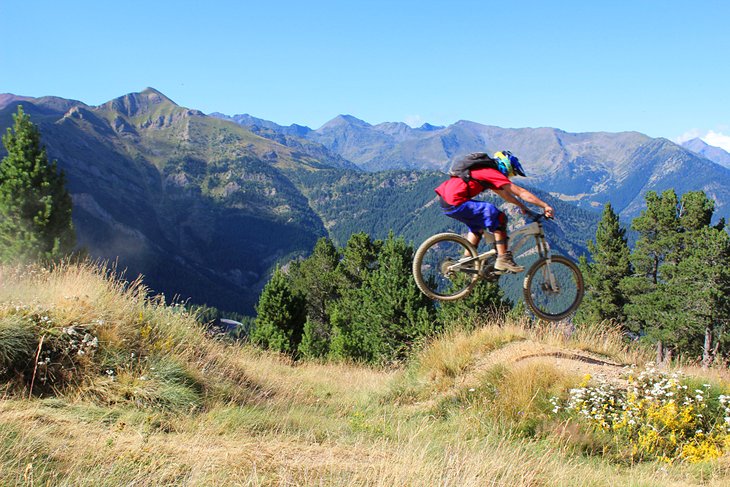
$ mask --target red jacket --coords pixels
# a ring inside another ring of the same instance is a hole
[[[434,190],[440,196],[450,205],[457,206],[473,198],[483,191],[489,189],[499,189],[511,183],[509,179],[498,170],[491,168],[480,168],[471,171],[471,179],[467,185],[460,177],[451,177]]]

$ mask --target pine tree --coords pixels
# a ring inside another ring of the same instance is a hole
[[[339,296],[338,280],[336,272],[340,259],[340,254],[330,239],[322,237],[318,240],[311,255],[290,270],[292,290],[305,297],[307,313],[307,319],[304,325],[304,334],[299,349],[301,355],[307,357],[322,357],[328,354],[331,331],[329,309],[332,304]]]
[[[418,289],[412,276],[413,248],[405,243],[404,238],[396,238],[391,232],[385,241],[378,257],[378,268],[369,276],[370,287],[378,302],[378,318],[383,328],[386,353],[389,359],[402,358],[418,339],[433,333],[437,327],[433,302]]]
[[[376,306],[371,299],[367,282],[371,273],[377,268],[378,256],[383,242],[379,240],[373,241],[368,234],[360,232],[351,235],[342,253],[343,257],[338,266],[337,273],[340,292],[340,296],[331,309],[332,337],[329,356],[336,359],[351,359],[374,362],[382,353],[382,346],[378,329],[369,318],[373,313],[369,308]]]
[[[607,203],[604,208],[602,218],[597,227],[595,242],[589,241],[588,246],[593,261],[589,263],[583,256],[580,260],[580,265],[585,281],[586,293],[584,301],[579,313],[581,321],[596,322],[607,320],[623,323],[626,317],[624,311],[627,299],[619,286],[621,280],[631,275],[630,252],[625,234],[626,230],[621,227],[619,220],[611,205]]]
[[[667,291],[675,300],[673,318],[677,328],[674,339],[678,349],[693,356],[702,355],[703,366],[709,366],[713,360],[730,320],[730,237],[726,232],[707,226],[687,233],[689,241],[681,260],[667,274],[668,283]]]
[[[679,216],[679,221],[683,231],[688,232],[699,230],[711,225],[712,216],[714,212],[714,201],[708,198],[703,191],[692,191],[683,194],[680,201]]]
[[[661,271],[667,283],[667,292],[675,301],[674,320],[676,324],[675,342],[678,349],[691,356],[702,356],[704,366],[709,366],[722,339],[723,332],[730,316],[730,238],[725,231],[711,226],[714,204],[703,191],[687,192],[681,198],[678,213],[680,228],[677,248],[678,258],[665,264]]]
[[[345,247],[342,252],[342,259],[339,264],[338,269],[338,273],[341,288],[355,288],[360,287],[370,273],[376,267],[379,252],[383,242],[379,240],[373,241],[367,233],[359,232],[351,235]]]
[[[433,304],[417,288],[411,276],[413,249],[391,233],[380,247],[376,267],[367,274],[360,287],[346,290],[333,308],[332,315],[333,330],[332,357],[346,358],[372,362],[381,362],[402,358],[407,350],[419,339],[433,332],[437,326]]]
[[[679,201],[673,190],[667,190],[660,197],[653,193],[647,193],[647,208],[633,223],[633,228],[641,233],[631,258],[637,273],[621,282],[621,288],[631,298],[625,309],[630,322],[638,326],[637,331],[657,345],[657,361],[662,361],[667,352],[677,351],[695,357],[702,355],[704,364],[708,366],[724,341],[723,333],[730,317],[730,238],[720,225],[710,226],[715,204],[702,192],[687,192]]]
[[[468,328],[478,322],[478,317],[488,315],[496,316],[508,313],[512,307],[512,303],[506,297],[497,282],[480,281],[466,298],[454,301],[441,303],[438,309],[438,319],[443,326],[457,325]]]
[[[2,140],[8,153],[0,163],[0,262],[23,261],[46,261],[57,260],[72,251],[75,243],[75,237],[71,219],[72,201],[65,187],[65,175],[58,171],[56,160],[49,164],[45,148],[41,146],[39,130],[30,120],[20,105],[14,117],[14,127],[8,129]]]
[[[306,301],[302,295],[293,291],[286,275],[277,267],[273,274],[271,280],[265,285],[256,308],[257,315],[254,329],[251,334],[252,341],[266,348],[286,353],[295,354],[302,339],[304,325],[306,318]]]
[[[644,336],[650,341],[657,344],[657,362],[663,362],[666,353],[665,344],[674,342],[675,334],[675,322],[672,318],[676,306],[675,297],[668,293],[666,280],[661,275],[662,266],[669,262],[676,262],[679,258],[679,243],[678,238],[680,227],[678,215],[678,197],[672,189],[663,192],[661,196],[650,190],[645,196],[647,207],[632,223],[632,227],[640,236],[631,255],[631,260],[635,273],[621,281],[621,291],[629,297],[629,301],[624,308],[628,322],[634,331]]]

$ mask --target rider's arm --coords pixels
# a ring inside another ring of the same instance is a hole
[[[497,189],[492,190],[506,201],[515,205],[518,206],[523,213],[527,213],[528,209],[522,202],[517,199],[509,189],[510,184]]]
[[[515,196],[529,203],[539,206],[543,209],[546,216],[550,218],[554,216],[554,211],[552,207],[527,190],[512,183],[507,186],[503,186],[500,190],[508,194],[514,198]],[[500,193],[497,193],[508,201],[512,202]],[[521,205],[521,209],[525,210],[524,205]]]

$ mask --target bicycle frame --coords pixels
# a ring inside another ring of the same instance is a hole
[[[537,317],[549,321],[558,321],[567,317],[577,309],[584,294],[584,283],[580,269],[572,260],[560,255],[553,255],[544,233],[544,215],[528,213],[529,223],[511,232],[511,249],[528,269],[524,273],[522,292],[526,305]],[[413,264],[413,275],[420,290],[430,298],[439,301],[454,301],[468,296],[480,280],[496,283],[502,276],[512,272],[496,269],[498,252],[495,243],[495,236],[489,233],[484,234],[484,240],[492,249],[480,253],[460,235],[453,233],[441,233],[432,236],[422,243],[415,252]]]
[[[536,220],[513,231],[510,238],[514,242],[511,246],[511,251],[516,255],[525,245],[529,241],[529,237],[534,237],[535,241],[535,248],[538,254],[538,258],[547,258],[549,264],[550,250],[549,244],[546,241],[542,224],[539,220],[542,216]],[[493,248],[474,257],[465,257],[448,267],[448,271],[454,271],[469,274],[479,274],[479,268],[468,267],[476,261],[480,263],[485,262],[497,255],[497,250]],[[484,230],[483,237],[486,244],[494,244],[495,238],[493,234]],[[552,272],[548,271],[550,282],[553,287],[557,286]]]

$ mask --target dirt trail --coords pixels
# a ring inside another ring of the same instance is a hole
[[[524,340],[510,343],[480,358],[461,379],[455,386],[464,387],[477,383],[483,372],[498,364],[507,366],[539,361],[552,364],[558,369],[567,373],[582,376],[588,374],[596,380],[609,382],[618,385],[626,385],[625,372],[625,365],[586,351],[568,349],[528,340]]]

